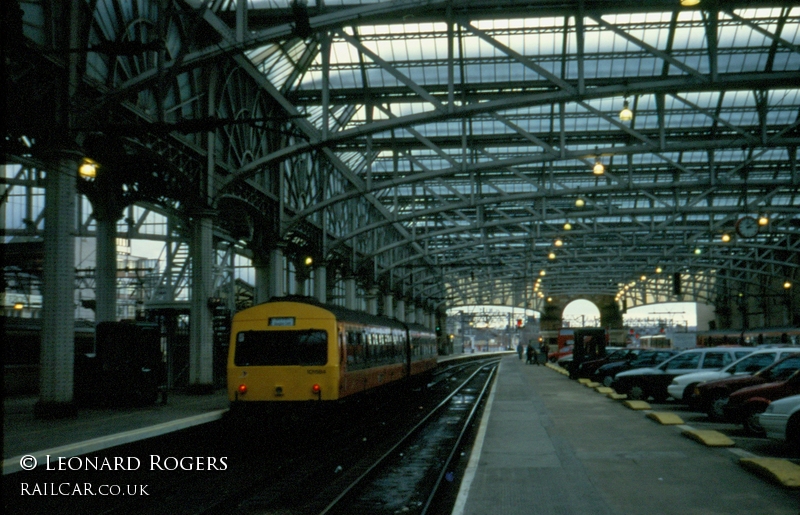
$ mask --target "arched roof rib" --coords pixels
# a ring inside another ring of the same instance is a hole
[[[84,86],[95,88],[98,107],[122,101],[114,120],[135,119],[149,135],[135,139],[189,164],[188,178],[215,159],[214,200],[236,197],[269,214],[278,237],[314,240],[319,252],[424,298],[449,297],[459,304],[491,299],[536,308],[544,292],[563,295],[617,292],[658,265],[665,275],[684,274],[692,296],[710,298],[715,290],[745,288],[800,277],[800,175],[797,168],[800,114],[800,7],[776,0],[704,0],[699,8],[684,10],[673,0],[424,1],[420,0],[309,2],[306,20],[285,0],[137,2],[82,2],[90,48],[114,40],[142,43],[142,52],[116,56],[93,50],[86,54]],[[755,237],[720,241],[741,216],[767,214],[771,220]],[[640,285],[641,298],[667,290],[665,278]],[[47,51],[47,28],[26,24],[27,33]],[[205,132],[213,132],[220,149],[208,160]],[[624,100],[635,110],[632,122],[617,119]],[[590,173],[596,158],[607,167],[601,178]],[[536,288],[534,282],[542,268],[548,271]]]
[[[359,168],[363,181],[296,214],[295,222],[368,191],[387,205],[387,218],[360,225],[330,244],[334,247],[394,223],[406,226],[419,248],[386,268],[416,267],[416,260],[426,258],[446,276],[467,274],[494,259],[504,261],[504,271],[493,274],[510,282],[530,280],[530,263],[580,275],[588,263],[601,262],[598,284],[612,289],[658,263],[676,270],[687,262],[702,270],[713,266],[715,254],[731,252],[745,263],[757,259],[747,248],[770,252],[773,244],[759,240],[733,248],[715,240],[744,213],[769,209],[775,221],[771,238],[794,237],[797,202],[796,148],[798,143],[797,54],[797,13],[787,8],[770,11],[763,29],[764,14],[750,21],[732,8],[717,16],[699,11],[689,15],[670,7],[660,16],[612,16],[593,1],[578,24],[563,15],[560,27],[533,28],[528,32],[553,32],[565,42],[560,51],[534,55],[511,42],[525,36],[525,28],[509,28],[505,19],[493,26],[464,14],[428,18],[432,25],[396,24],[383,31],[361,22],[330,30],[339,63],[329,63],[326,77],[318,59],[286,97],[319,124],[323,96],[330,111],[356,105],[336,130],[250,164],[251,170],[289,154],[319,147],[364,156]],[[558,236],[578,248],[561,254],[575,265],[551,265],[542,257]],[[463,43],[466,37],[479,42],[485,53],[466,55],[447,50],[437,39]],[[528,70],[524,80],[492,81],[499,66]],[[637,115],[631,124],[616,119],[623,96],[629,96]],[[633,68],[617,77],[599,77],[597,62]],[[607,160],[608,171],[600,181],[585,173],[597,156]],[[365,258],[391,253],[406,243],[400,239],[374,248]],[[550,290],[568,294],[587,284],[561,279]],[[490,70],[487,78],[461,82],[459,76],[478,66]],[[641,247],[604,258],[608,246],[631,247]],[[582,194],[589,206],[577,212],[570,202]],[[605,50],[597,34],[612,35],[614,43]],[[710,249],[701,260],[693,252],[700,244]],[[659,47],[652,35],[658,32],[670,42]],[[561,226],[571,221],[577,228],[567,236]],[[435,22],[450,21],[456,29],[448,32]],[[766,61],[760,65],[747,64],[753,55]],[[433,50],[421,56],[423,39]],[[787,261],[766,259],[772,268]],[[761,275],[749,264],[740,268]],[[564,49],[574,41],[580,48]],[[440,71],[451,65],[450,76]],[[509,285],[506,293],[520,290]]]

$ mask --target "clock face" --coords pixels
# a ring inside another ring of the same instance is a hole
[[[756,219],[752,217],[743,217],[737,221],[736,226],[736,231],[740,236],[748,238],[753,237],[757,235],[759,230],[758,223]]]

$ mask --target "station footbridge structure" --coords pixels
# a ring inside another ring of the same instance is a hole
[[[72,328],[77,317],[100,323],[126,316],[120,309],[176,315],[189,333],[188,383],[201,388],[212,383],[215,312],[290,293],[432,326],[441,324],[446,308],[482,304],[534,309],[553,325],[568,301],[587,297],[599,305],[604,325],[621,327],[621,312],[635,306],[674,300],[713,304],[717,328],[800,326],[800,169],[800,6],[782,0],[495,0],[491,1],[373,0],[10,0],[3,2],[3,60],[5,83],[2,197],[5,311],[27,310],[42,321],[42,403],[57,406],[70,400]],[[119,250],[143,239],[163,247],[159,259],[135,259]],[[252,268],[249,281],[236,274]]]

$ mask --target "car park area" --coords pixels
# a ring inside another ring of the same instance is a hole
[[[722,420],[718,417],[711,417],[696,405],[686,403],[683,399],[661,396],[651,396],[644,400],[633,400],[591,379],[578,379],[577,383],[596,390],[600,397],[616,395],[621,409],[641,410],[647,417],[660,424],[671,427],[675,431],[710,447],[720,446],[726,448],[745,469],[750,462],[760,463],[765,460],[771,465],[776,464],[789,473],[779,473],[777,477],[767,474],[769,481],[780,484],[781,477],[789,482],[782,485],[788,488],[800,488],[800,395],[788,396],[795,392],[795,383],[800,385],[800,372],[782,374],[777,383],[769,383],[774,391],[780,390],[780,394],[776,393],[773,399],[758,399],[764,404],[754,416],[754,420],[768,425],[769,436],[764,428],[759,431],[754,431],[742,422],[741,418]],[[767,409],[771,402],[776,402],[775,409]],[[554,365],[549,365],[553,369],[565,374]]]

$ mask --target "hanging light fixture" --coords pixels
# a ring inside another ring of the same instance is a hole
[[[97,169],[99,168],[99,164],[95,161],[87,157],[84,157],[81,162],[78,169],[79,175],[84,178],[95,178],[97,174]]]
[[[563,229],[567,231],[568,231],[572,229],[572,225],[568,222],[564,224]]]
[[[599,156],[595,158],[595,163],[593,167],[593,174],[598,176],[604,174],[605,168],[602,162],[601,161]]]
[[[581,198],[577,198],[575,202],[576,207],[578,207],[580,208],[585,206],[585,201]]]
[[[684,7],[688,7],[695,6],[699,4],[701,0],[680,0],[680,4]]]
[[[624,101],[623,108],[619,113],[619,117],[621,121],[631,121],[633,117],[633,113],[629,106],[629,102],[626,96]]]
[[[554,241],[554,245],[557,247],[561,247],[563,244],[563,240],[562,240],[559,238],[558,238]]]

